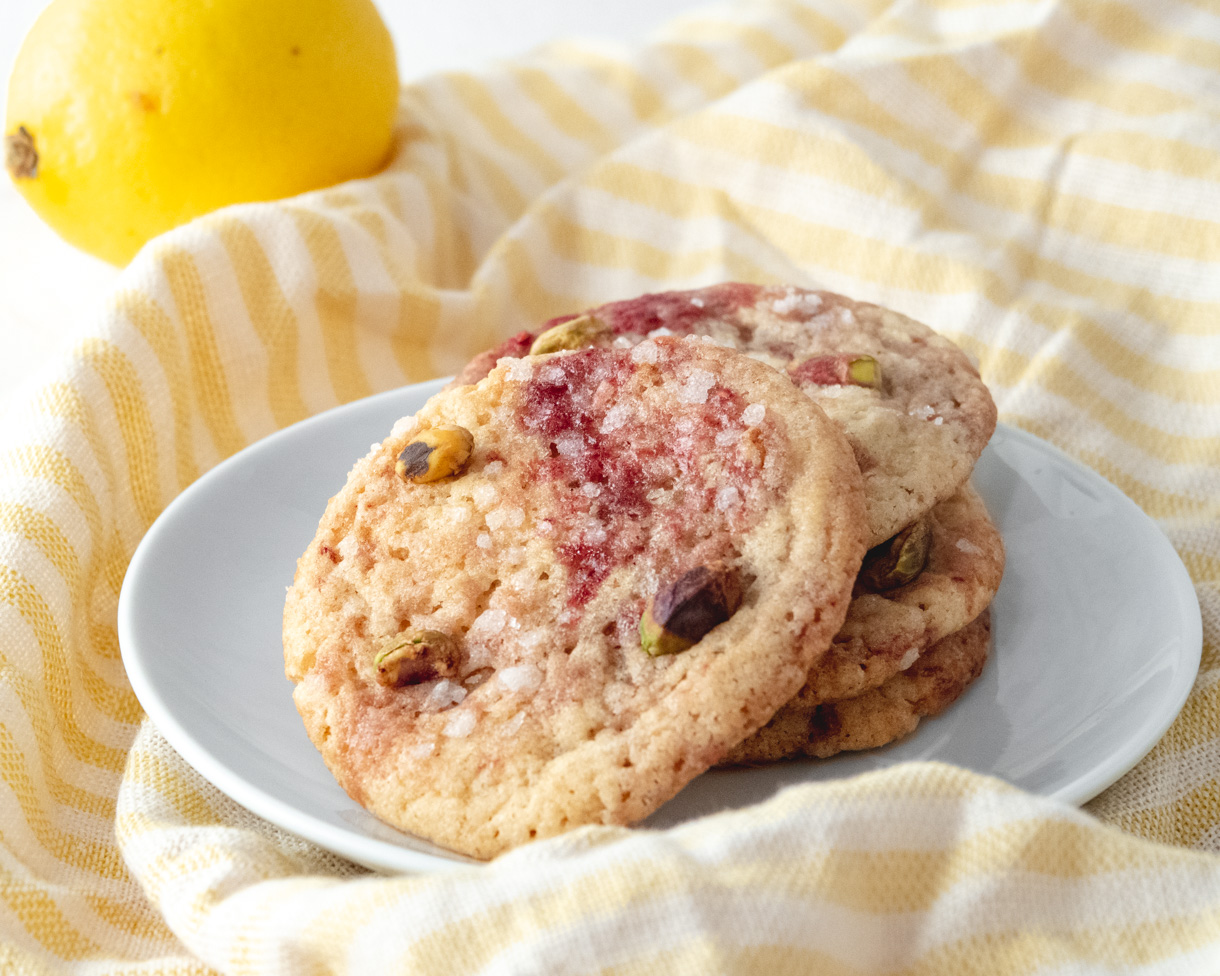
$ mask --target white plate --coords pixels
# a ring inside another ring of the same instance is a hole
[[[760,801],[787,783],[835,778],[912,759],[936,759],[997,776],[1027,790],[1081,804],[1129,770],[1163,734],[1185,701],[1199,665],[1202,639],[1200,614],[1191,580],[1171,546],[1153,522],[1117,489],[1052,446],[1024,432],[1001,425],[976,468],[974,480],[1007,544],[1008,566],[993,608],[993,654],[981,678],[942,717],[922,723],[914,737],[881,750],[746,770],[713,771],[700,777],[646,822],[654,827],[673,824],[701,814]],[[353,462],[387,434],[397,417],[416,411],[445,381],[435,381],[372,397],[307,420],[255,444],[202,477],[169,506],[140,543],[124,581],[119,608],[119,634],[126,671],[145,710],[182,757],[231,798],[277,825],[363,864],[388,871],[429,871],[468,861],[382,824],[345,796],[303,731],[282,666],[281,613],[286,588],[329,497],[341,487]]]

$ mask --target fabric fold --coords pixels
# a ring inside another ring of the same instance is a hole
[[[1220,64],[1220,22],[1202,6],[1185,3],[745,0],[680,19],[636,49],[567,41],[476,74],[436,75],[403,90],[395,158],[383,174],[286,201],[228,208],[155,240],[135,259],[87,334],[0,434],[0,613],[0,858],[0,968],[29,973],[714,972],[1203,971],[1220,953],[1217,610],[1220,575],[1220,348],[1213,325],[1220,305],[1220,147],[1213,104]],[[1006,420],[1051,441],[1116,484],[1163,527],[1194,578],[1204,618],[1204,664],[1183,714],[1141,764],[1081,812],[945,765],[915,764],[836,783],[795,787],[758,807],[661,832],[591,829],[512,852],[489,866],[425,877],[379,877],[265,824],[223,796],[181,760],[142,715],[122,668],[115,619],[124,570],[142,535],[176,495],[224,458],[288,424],[369,394],[456,371],[474,352],[546,318],[617,298],[725,279],[801,283],[892,306],[940,330],[975,356]]]

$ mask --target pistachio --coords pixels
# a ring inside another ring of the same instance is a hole
[[[416,435],[400,454],[395,465],[397,474],[406,481],[417,483],[428,483],[459,473],[470,458],[474,443],[473,435],[466,428],[451,424],[443,424],[423,431]]]
[[[592,315],[583,315],[559,324],[539,334],[529,349],[530,355],[538,355],[560,351],[578,349],[595,344],[598,339],[609,334],[611,330],[609,325]]]
[[[847,369],[848,376],[853,384],[878,389],[882,387],[881,367],[874,357],[863,355],[850,360]]]
[[[802,362],[789,370],[795,380],[824,386],[841,385],[855,385],[880,390],[882,386],[882,374],[880,365],[874,357],[862,354],[837,354],[813,357]]]
[[[459,659],[457,642],[445,633],[429,630],[396,634],[385,642],[374,658],[378,681],[388,687],[399,687],[416,684],[454,675]]]
[[[925,567],[931,546],[932,534],[930,523],[925,519],[920,519],[886,542],[876,547],[866,555],[860,578],[875,590],[889,590],[908,584],[918,577]]]
[[[705,566],[699,566],[687,572],[675,582],[661,589],[646,604],[639,626],[642,649],[651,656],[679,653],[691,647],[715,627],[729,619],[741,605],[742,587],[739,573],[721,561]]]

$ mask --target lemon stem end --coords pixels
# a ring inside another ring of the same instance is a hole
[[[13,180],[34,178],[37,174],[39,158],[32,134],[23,126],[19,126],[16,131],[4,137],[4,147],[5,167]]]

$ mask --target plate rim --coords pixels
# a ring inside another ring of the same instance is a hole
[[[308,426],[334,420],[337,415],[407,396],[427,396],[444,386],[451,379],[447,377],[401,387],[334,407],[262,437],[213,467],[171,500],[142,537],[130,561],[119,593],[117,626],[121,658],[130,685],[147,717],[184,761],[232,801],[274,825],[375,871],[405,873],[455,870],[487,863],[455,854],[438,855],[412,849],[329,823],[269,793],[235,772],[184,727],[142,664],[135,632],[140,570],[173,522],[172,512],[208,489],[249,453],[274,441],[297,436]],[[1051,455],[1083,475],[1133,515],[1155,529],[1155,544],[1164,548],[1173,577],[1172,588],[1181,598],[1183,666],[1177,670],[1172,709],[1168,708],[1146,734],[1049,793],[1035,794],[1080,806],[1120,779],[1153,749],[1179,715],[1194,684],[1202,652],[1202,619],[1193,580],[1160,525],[1107,478],[1045,439],[1007,423],[997,423],[996,432]],[[1002,779],[1000,773],[982,773]]]

